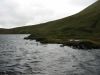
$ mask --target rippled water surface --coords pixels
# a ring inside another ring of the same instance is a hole
[[[40,43],[35,41],[34,39],[33,41],[27,40],[22,39],[28,35],[0,35],[0,75],[100,75],[100,50],[77,50],[67,47],[68,46],[63,47],[62,48],[60,44],[40,44]]]

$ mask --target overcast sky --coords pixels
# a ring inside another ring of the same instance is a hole
[[[13,27],[27,25],[31,25],[45,22],[58,19],[74,14],[82,10],[88,6],[96,1],[97,0],[0,0],[0,28],[11,28]]]

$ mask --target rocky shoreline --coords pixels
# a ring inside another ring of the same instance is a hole
[[[75,49],[87,49],[85,50],[90,49],[100,49],[100,45],[97,44],[90,41],[70,41],[72,42],[67,42],[65,45],[69,46]]]
[[[62,44],[62,46],[68,46],[75,49],[82,49],[86,50],[91,49],[100,49],[100,44],[98,44],[92,41],[88,40],[79,40],[73,39],[69,39],[66,41],[62,41],[60,38],[60,41],[56,39],[51,40],[53,39],[49,40],[45,39],[47,38],[36,37],[32,37],[34,36],[32,35],[29,36],[24,38],[24,39],[35,40],[40,42],[44,44],[51,43]]]

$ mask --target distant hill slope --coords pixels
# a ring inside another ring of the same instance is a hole
[[[8,30],[3,28],[0,28],[0,34],[4,34],[8,33]]]
[[[87,39],[91,40],[100,41],[100,1],[97,1],[97,2],[93,4],[84,10],[77,14],[61,19],[45,23],[31,26],[29,26],[14,28],[9,30],[8,29],[6,33],[28,33],[33,34],[28,38],[39,38],[37,37],[44,39],[45,39],[50,42],[61,42],[61,43],[69,39]]]
[[[86,35],[86,36],[90,36],[91,38],[91,36],[98,37],[100,36],[100,7],[99,7],[100,5],[100,1],[97,1],[97,2],[93,4],[81,12],[75,15],[70,16],[70,17],[65,18],[50,22],[37,25],[22,27],[12,29],[12,32],[15,33],[28,33],[35,34],[35,33],[39,34],[43,35],[42,34],[47,36],[48,35],[50,37],[60,38],[61,35],[61,39],[63,37],[67,38],[65,37],[71,36],[75,37],[83,35],[82,36],[82,37]]]

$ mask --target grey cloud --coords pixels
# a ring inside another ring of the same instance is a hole
[[[69,1],[72,5],[77,6],[87,6],[97,1],[98,0],[74,0],[76,1],[71,0]]]
[[[42,7],[38,5],[34,6],[38,8],[35,9],[37,10],[27,9],[21,12],[20,10],[22,9],[19,10],[20,7],[18,8],[17,4],[12,2],[11,0],[3,0],[1,1],[0,2],[0,6],[1,4],[0,9],[1,7],[0,12],[0,26],[3,27],[9,28],[12,27],[20,26],[25,25],[29,22],[30,22],[30,20],[34,21],[34,19],[38,16],[43,16],[47,15],[47,16],[53,13],[50,13],[53,11],[49,10],[48,10],[44,8],[40,8]]]

